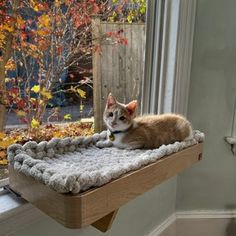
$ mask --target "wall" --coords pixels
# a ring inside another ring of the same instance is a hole
[[[62,226],[47,216],[43,215],[41,221],[35,224],[29,225],[22,230],[11,234],[13,236],[42,236],[40,235],[49,236],[55,235],[60,236],[121,236],[143,236],[148,234],[154,228],[175,211],[176,183],[176,178],[172,178],[155,188],[132,201],[120,208],[117,215],[112,227],[111,230],[104,234],[92,227],[89,227],[85,229],[80,229],[76,230],[72,229],[67,229]]]
[[[236,94],[236,9],[236,1],[232,0],[223,1],[221,0],[199,0],[197,9],[191,78],[190,93],[188,111],[188,117],[193,123],[194,128],[204,131],[206,135],[206,139],[204,147],[204,160],[190,169],[185,171],[178,177],[177,200],[176,204],[177,210],[212,209],[228,209],[236,208],[236,156],[233,156],[230,150],[230,146],[223,140],[225,136],[230,135],[232,122],[233,110],[233,104]]]

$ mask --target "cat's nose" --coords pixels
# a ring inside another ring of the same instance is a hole
[[[113,126],[118,124],[114,121],[111,123],[112,125]]]

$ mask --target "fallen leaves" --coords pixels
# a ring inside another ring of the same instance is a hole
[[[1,160],[0,161],[0,165],[7,165],[8,164],[8,160],[7,159],[3,159]]]
[[[8,165],[7,156],[7,149],[11,144],[16,143],[23,144],[29,141],[33,140],[37,142],[48,141],[54,137],[60,138],[69,137],[85,136],[94,134],[93,126],[93,122],[74,122],[67,124],[59,125],[49,124],[41,126],[40,125],[40,129],[36,129],[38,132],[33,132],[29,135],[27,134],[27,130],[22,128],[16,129],[8,130],[4,133],[0,132],[0,165]],[[32,119],[31,124],[35,127],[39,127],[39,123],[36,119]],[[67,114],[64,116],[64,120],[66,115],[69,121],[70,114]]]

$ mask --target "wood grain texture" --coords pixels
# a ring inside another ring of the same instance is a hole
[[[97,102],[102,100],[101,95],[101,62],[100,58],[99,51],[95,51],[93,54],[92,60],[93,66],[93,85],[94,89],[93,91],[94,117],[95,123],[94,121],[95,128],[94,126],[95,130],[97,130],[102,129],[103,121],[101,118],[102,103],[100,102],[101,103]],[[92,21],[92,30],[93,34],[92,35],[92,39],[93,45],[101,46],[100,37],[100,19],[98,18],[93,18]]]
[[[103,232],[107,232],[111,227],[114,220],[117,214],[118,210],[116,210],[112,212],[100,219],[92,224],[92,226]]]
[[[103,128],[103,120],[102,120],[106,99],[109,93],[112,92],[119,102],[128,103],[129,101],[137,99],[140,105],[141,95],[141,85],[144,78],[144,69],[145,39],[146,41],[145,32],[145,24],[113,23],[101,22],[99,19],[95,18],[93,22],[93,33],[94,43],[98,43],[101,45],[102,53],[93,53],[93,69],[94,91],[94,104],[95,126],[95,131],[101,131]],[[122,37],[127,38],[128,42],[128,45],[116,44],[111,40],[109,41],[101,40],[99,41],[106,32],[116,32],[123,29]]]
[[[143,167],[135,171],[130,172],[115,180],[103,186],[89,190],[85,192],[76,195],[70,194],[60,194],[52,190],[45,185],[36,181],[31,177],[29,177],[17,172],[10,166],[9,169],[10,187],[28,201],[63,225],[70,228],[79,228],[90,225],[107,215],[117,210],[117,209],[131,200],[159,184],[201,160],[202,156],[203,142],[163,158],[153,163]],[[110,218],[108,216],[107,224],[109,225]]]

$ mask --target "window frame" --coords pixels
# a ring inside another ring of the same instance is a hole
[[[148,0],[148,9],[146,41],[145,70],[144,79],[142,87],[142,97],[141,112],[142,114],[151,113],[156,113],[173,112],[187,115],[188,98],[189,92],[192,52],[194,31],[197,1],[195,0],[190,1],[186,0]],[[161,14],[154,14],[160,9]]]

